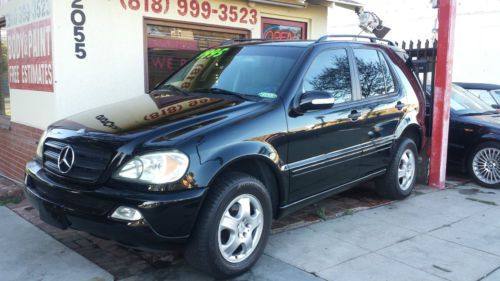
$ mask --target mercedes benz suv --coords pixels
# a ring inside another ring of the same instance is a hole
[[[415,184],[418,155],[425,143],[424,110],[424,95],[419,81],[408,66],[406,53],[391,43],[370,38],[367,42],[326,36],[316,41],[296,41],[284,42],[256,41],[228,43],[202,52],[149,93],[68,117],[49,126],[39,142],[36,158],[26,166],[26,194],[45,222],[61,228],[72,228],[133,247],[159,249],[182,246],[187,260],[197,268],[219,278],[235,276],[249,269],[261,255],[268,240],[272,220],[366,181],[375,180],[378,192],[389,198],[401,200],[410,194]]]

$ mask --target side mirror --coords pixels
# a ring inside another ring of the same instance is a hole
[[[303,93],[300,99],[298,108],[297,108],[300,113],[303,113],[308,111],[315,110],[328,109],[333,107],[335,100],[330,93],[322,91],[310,91]]]
[[[495,109],[500,109],[500,105],[496,104],[492,104],[491,106]]]

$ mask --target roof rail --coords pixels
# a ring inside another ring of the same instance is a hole
[[[371,43],[384,42],[391,46],[396,46],[392,41],[375,37],[370,36],[354,35],[325,35],[316,40],[316,43],[322,42],[327,40],[329,38],[351,38],[354,40],[352,41],[357,41],[358,38],[371,40],[370,41]]]
[[[267,39],[262,39],[244,38],[233,38],[231,39],[227,39],[223,41],[220,45],[220,46],[224,46],[229,45],[234,43],[243,42],[249,42],[256,41],[254,42],[271,41]]]

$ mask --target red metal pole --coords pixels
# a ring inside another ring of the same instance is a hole
[[[439,0],[439,9],[438,13],[439,25],[435,84],[433,112],[430,164],[429,186],[442,189],[445,188],[446,166],[448,143],[448,137],[452,75],[453,59],[453,54],[454,34],[456,10],[456,0]]]

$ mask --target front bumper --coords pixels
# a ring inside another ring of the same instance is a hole
[[[41,219],[47,223],[62,229],[71,228],[83,231],[102,238],[110,239],[129,246],[141,248],[162,249],[170,248],[183,244],[189,237],[192,230],[207,189],[203,188],[172,193],[146,193],[113,189],[105,186],[100,186],[91,190],[73,189],[67,185],[58,183],[47,177],[40,164],[35,161],[29,161],[26,168],[26,181],[25,194],[34,207],[39,210]],[[134,208],[140,211],[144,218],[143,223],[130,223],[109,218],[118,206],[125,206]]]

